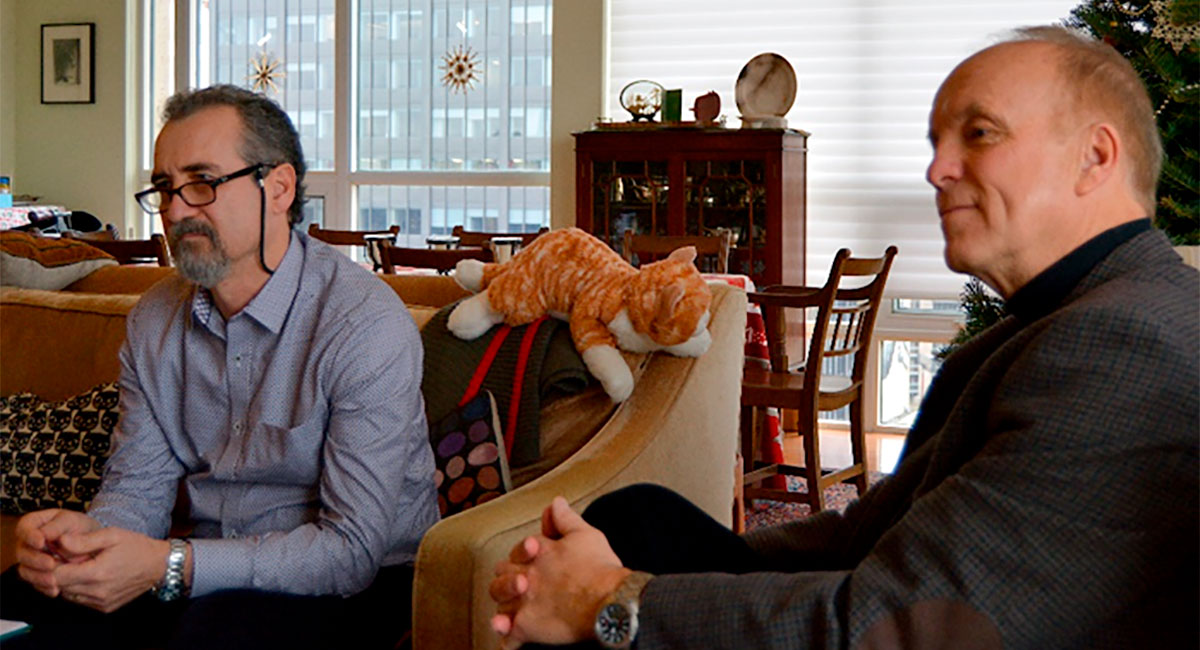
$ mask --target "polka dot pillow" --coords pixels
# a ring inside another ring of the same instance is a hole
[[[490,391],[482,391],[467,403],[453,411],[430,428],[430,436],[435,458],[435,482],[437,486],[439,510],[444,518],[499,497],[512,488],[495,401]]]
[[[49,403],[27,392],[0,398],[0,510],[7,514],[20,514],[46,508],[62,508],[84,511],[99,489],[103,468],[110,451],[112,433],[119,418],[119,391],[116,383],[106,383],[63,402]]]

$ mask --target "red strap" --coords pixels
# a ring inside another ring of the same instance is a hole
[[[475,397],[479,391],[482,383],[500,348],[512,328],[505,324],[497,332],[488,347],[483,358],[477,367],[464,395],[458,404],[459,408],[463,407]]]
[[[536,333],[540,325],[546,320],[548,316],[542,316],[528,326],[521,343],[518,356],[508,414],[507,423],[504,433],[506,455],[510,460],[516,430],[525,372]]]

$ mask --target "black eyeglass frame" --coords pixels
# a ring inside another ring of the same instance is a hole
[[[148,208],[143,199],[154,194],[165,194],[167,198],[172,200],[176,197],[187,205],[193,207],[201,207],[215,203],[217,196],[216,188],[226,182],[264,170],[269,170],[275,166],[267,163],[257,163],[214,179],[192,181],[170,189],[154,187],[135,193],[134,197],[143,211],[151,215],[156,215],[162,212],[163,205],[167,204],[168,200],[162,200],[156,208]],[[185,187],[208,184],[212,191],[212,199],[199,203],[193,203],[185,198],[182,193]],[[259,176],[259,181],[263,177]]]

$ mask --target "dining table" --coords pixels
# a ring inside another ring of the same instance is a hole
[[[37,204],[35,205],[24,205],[0,208],[0,230],[6,230],[26,225],[39,218],[58,216],[69,216],[72,212],[61,205]]]

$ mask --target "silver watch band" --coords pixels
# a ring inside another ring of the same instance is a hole
[[[161,582],[152,590],[160,601],[171,601],[186,596],[187,590],[184,580],[183,571],[187,552],[188,544],[184,539],[172,538],[168,540],[170,546],[167,558],[165,574]]]

